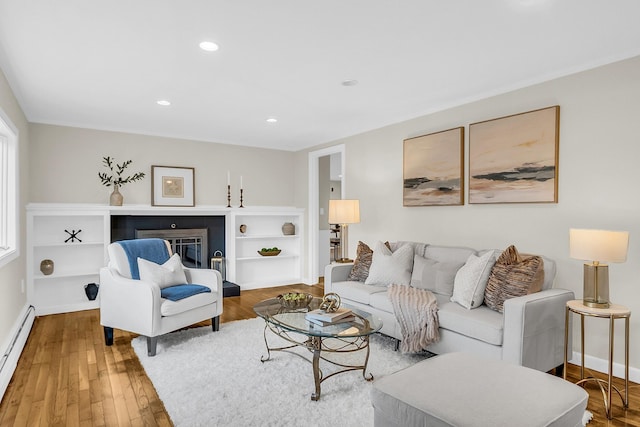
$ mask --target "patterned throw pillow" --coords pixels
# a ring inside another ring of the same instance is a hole
[[[358,241],[357,254],[354,264],[350,273],[347,280],[351,281],[355,281],[364,282],[368,276],[371,264],[372,263],[373,251],[368,245],[361,241]]]
[[[537,256],[523,257],[519,254],[516,248],[512,245],[505,250],[500,256],[493,267],[485,290],[484,299],[486,305],[492,309],[502,313],[504,310],[503,305],[505,300],[512,298],[526,295],[540,290],[544,279],[543,261],[541,257]]]

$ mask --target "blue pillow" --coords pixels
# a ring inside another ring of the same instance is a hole
[[[196,284],[183,284],[181,285],[177,285],[171,286],[161,289],[161,297],[173,301],[177,301],[198,294],[202,293],[211,292],[211,289],[205,286]]]

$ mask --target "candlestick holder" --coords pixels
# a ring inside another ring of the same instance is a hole
[[[231,200],[231,195],[230,186],[228,183],[227,188],[227,200],[228,202],[226,207],[230,208],[232,207],[230,202]]]
[[[238,207],[243,208],[244,208],[243,203],[243,190],[241,187],[240,192],[240,206]]]

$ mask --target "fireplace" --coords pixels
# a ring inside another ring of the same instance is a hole
[[[146,229],[142,230],[138,229],[135,230],[135,238],[160,238],[166,240],[171,244],[172,252],[180,255],[184,266],[194,268],[207,268],[208,264],[208,233],[206,228],[184,229],[175,229]]]
[[[150,215],[111,215],[111,242],[123,240],[147,237],[155,237],[165,239],[172,242],[172,249],[174,253],[179,253],[185,266],[200,268],[209,268],[209,261],[214,254],[225,256],[225,217],[221,215],[196,215],[172,216]],[[240,286],[224,280],[224,297],[240,295]]]

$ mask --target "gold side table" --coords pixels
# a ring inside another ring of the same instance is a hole
[[[629,398],[629,321],[631,313],[627,307],[615,304],[611,304],[609,308],[603,309],[589,307],[583,304],[582,300],[574,300],[566,302],[565,330],[565,341],[564,372],[563,376],[566,381],[567,373],[567,362],[568,331],[571,312],[580,315],[581,321],[581,359],[580,380],[575,384],[582,385],[589,381],[594,381],[599,386],[603,396],[606,414],[608,419],[612,419],[611,401],[612,399],[612,390],[615,390],[621,398],[624,408],[628,408]],[[608,381],[592,377],[585,378],[584,373],[584,340],[584,320],[585,316],[609,319],[609,347],[608,370]],[[614,328],[614,321],[617,319],[625,319],[625,386],[624,397],[617,387],[612,384],[613,372]]]

